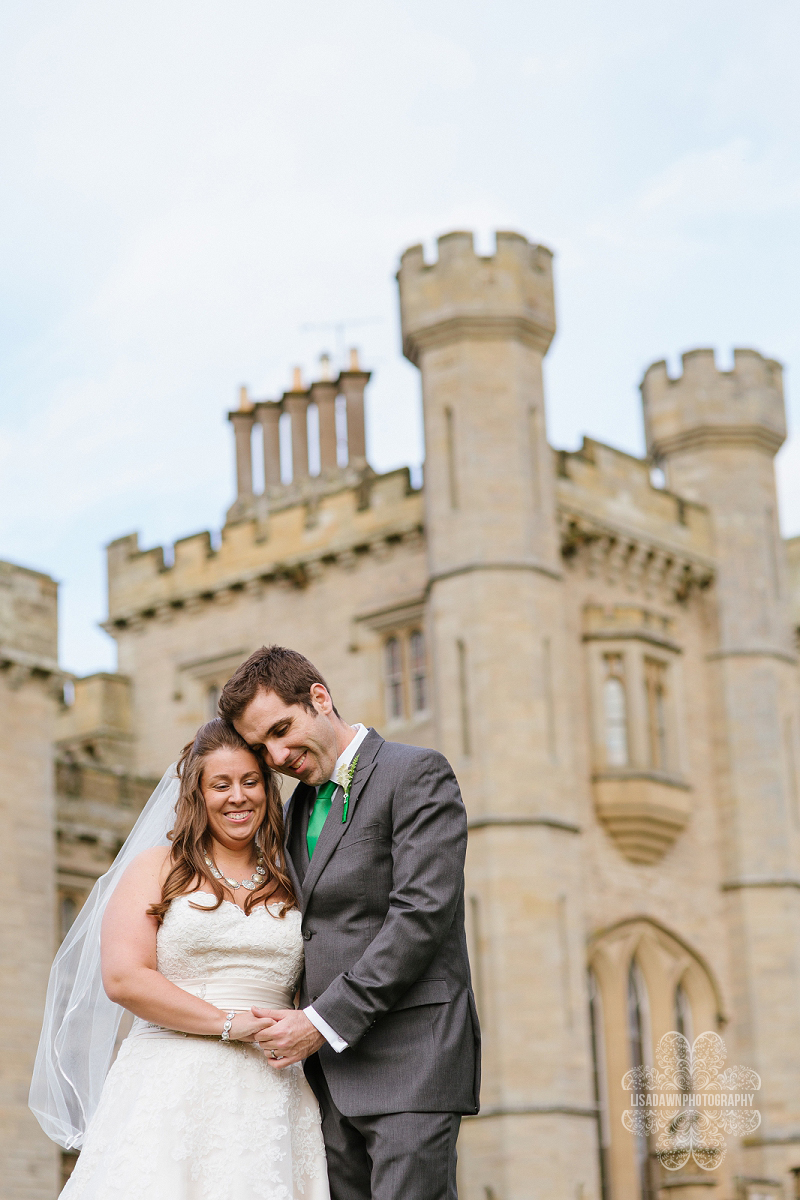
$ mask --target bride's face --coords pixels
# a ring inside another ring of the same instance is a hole
[[[213,838],[224,847],[235,850],[248,846],[265,817],[267,801],[263,779],[256,758],[248,750],[221,748],[210,753],[205,759],[200,784],[207,811],[209,828]]]

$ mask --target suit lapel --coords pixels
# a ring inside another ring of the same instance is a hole
[[[384,739],[372,728],[358,750],[358,764],[351,784],[347,823],[342,822],[344,792],[339,786],[334,795],[330,811],[321,831],[302,885],[302,892],[305,906],[316,883],[347,828],[360,794],[376,765],[376,756]]]
[[[300,783],[295,789],[287,804],[285,812],[284,847],[287,867],[298,900],[302,890],[302,880],[305,873],[305,864],[302,857],[302,848],[299,841],[303,830],[303,815],[308,806],[308,794],[310,790],[307,785]]]

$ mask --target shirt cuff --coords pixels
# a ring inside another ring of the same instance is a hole
[[[336,1053],[340,1053],[350,1045],[337,1034],[325,1020],[315,1011],[313,1007],[309,1006],[303,1010],[305,1014],[318,1031],[321,1033],[329,1044]]]

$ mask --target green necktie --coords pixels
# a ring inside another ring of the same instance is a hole
[[[321,831],[331,807],[333,795],[338,785],[333,781],[328,781],[319,788],[316,801],[310,817],[307,832],[307,844],[309,857],[311,859]]]

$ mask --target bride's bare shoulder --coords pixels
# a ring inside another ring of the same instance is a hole
[[[126,868],[113,890],[104,919],[104,926],[134,912],[139,912],[142,904],[146,906],[160,901],[164,881],[169,869],[169,847],[162,846],[147,849],[135,857]]]
[[[125,876],[132,881],[144,881],[157,879],[161,885],[170,867],[170,847],[159,846],[149,848],[143,851],[133,859],[125,872]]]

